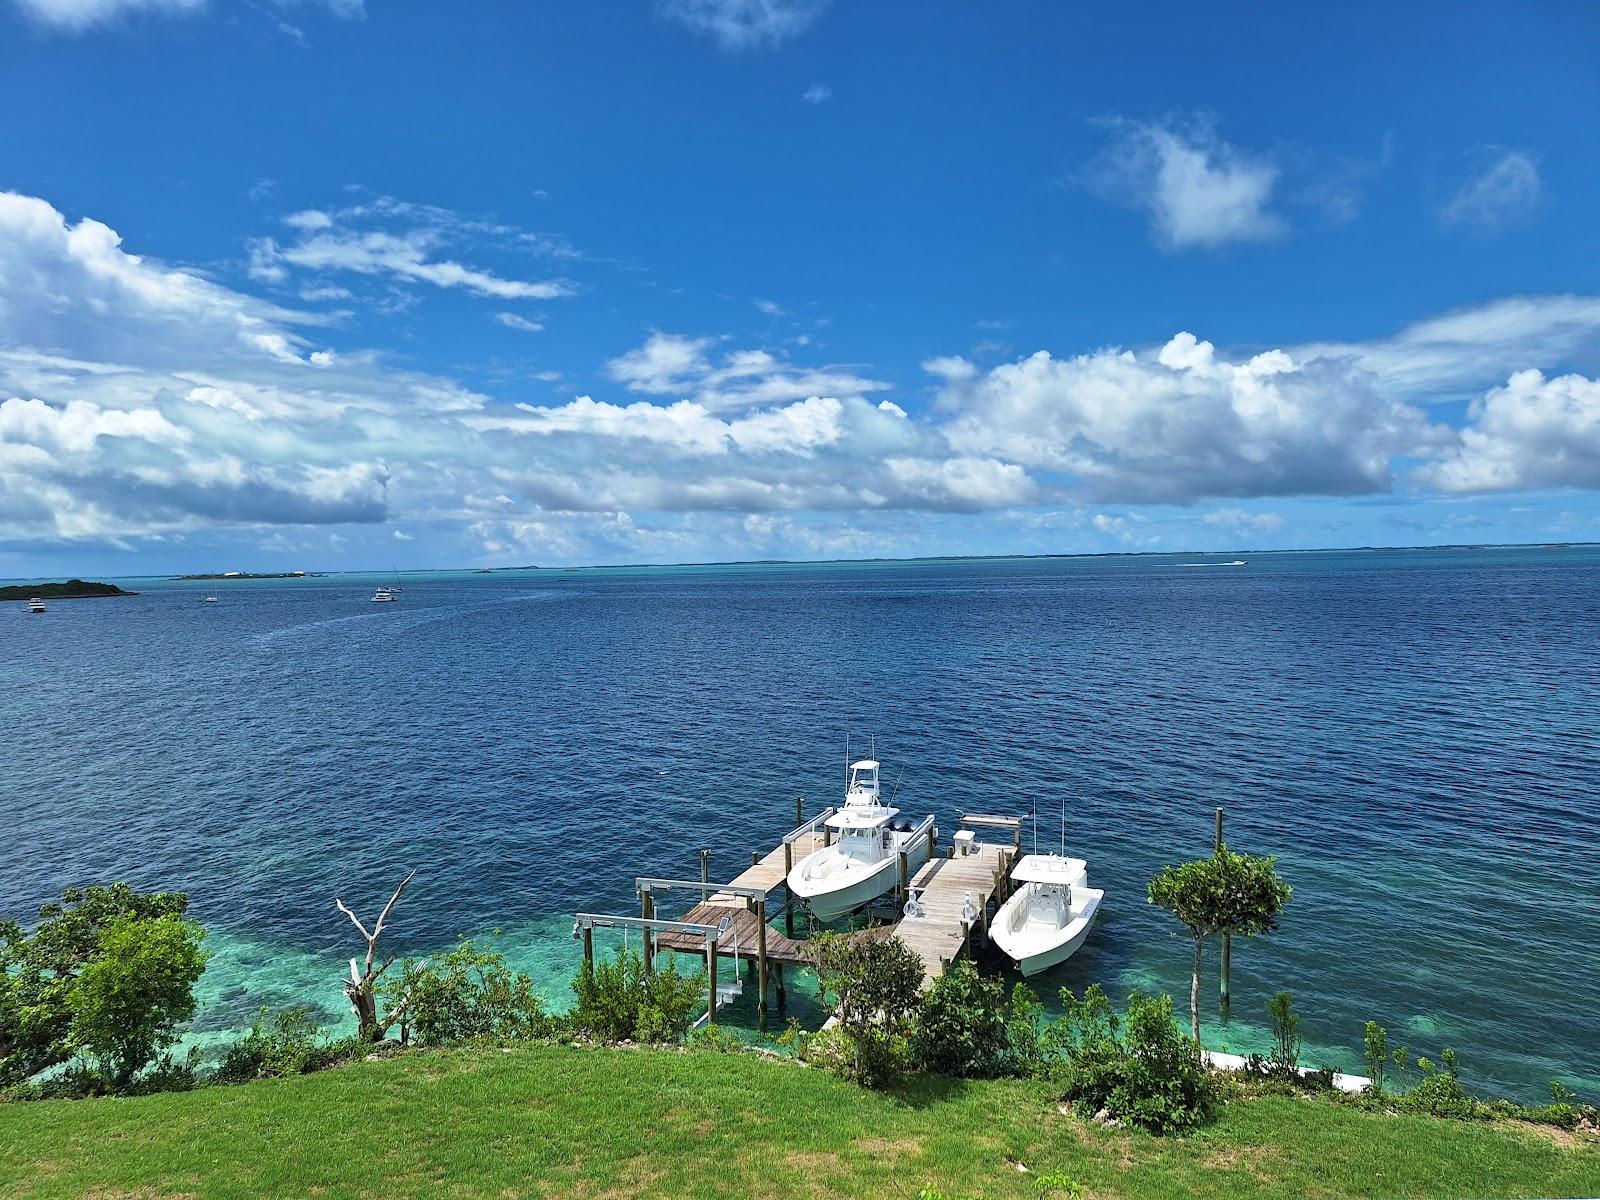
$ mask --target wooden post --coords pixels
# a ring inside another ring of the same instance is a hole
[[[709,883],[710,873],[709,867],[710,853],[710,849],[702,849],[700,852],[701,868],[700,867],[702,884]],[[706,898],[704,893],[702,893],[702,902]]]
[[[717,993],[717,938],[713,936],[707,942],[708,986],[708,1026],[714,1024]]]
[[[758,1011],[760,1025],[763,1031],[766,1029],[768,1016],[767,993],[768,962],[767,951],[766,901],[764,897],[756,901],[756,915],[758,923]]]
[[[1226,1009],[1230,1004],[1231,935],[1225,931],[1222,935],[1220,961],[1220,1005]],[[1224,844],[1223,835],[1224,809],[1217,806],[1215,813],[1214,852],[1220,852]]]
[[[582,930],[582,937],[584,960],[586,967],[592,972],[593,966],[593,937],[592,926],[585,925]]]
[[[899,895],[903,904],[907,894],[909,881],[908,853],[905,849],[901,849],[898,854],[899,884]]]
[[[761,856],[759,850],[751,850],[751,866],[753,867],[759,865]]]
[[[784,845],[785,871],[784,875],[787,898],[784,908],[785,926],[786,935],[792,939],[794,935],[793,912],[794,902],[792,893],[787,893],[787,881],[793,868],[793,846],[792,842],[785,840]],[[780,993],[782,987],[780,974]],[[797,808],[800,802],[797,798]]]
[[[777,997],[778,1013],[781,1018],[786,1014],[786,995],[784,967],[782,963],[775,963],[773,969]]]
[[[650,976],[653,971],[654,936],[653,930],[646,926],[643,931],[643,971],[646,977]],[[641,894],[641,911],[643,919],[650,920],[654,915],[654,907],[653,892],[646,891]]]
[[[795,802],[795,828],[798,828],[805,823],[804,812],[804,801],[802,796],[797,796]]]

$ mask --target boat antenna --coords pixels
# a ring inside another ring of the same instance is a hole
[[[891,795],[890,804],[892,805],[897,797],[899,787],[904,774],[904,767],[903,765],[897,777]]]
[[[1063,799],[1061,810],[1061,857],[1066,858],[1065,847],[1065,821],[1066,801]]]
[[[850,783],[850,735],[847,730],[846,741],[845,766],[845,780],[847,791]]]
[[[1033,851],[1036,856],[1038,852],[1038,832],[1037,809],[1037,801],[1036,798],[1030,801],[1033,830]]]

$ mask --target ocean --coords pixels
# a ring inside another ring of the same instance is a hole
[[[1484,1093],[1537,1101],[1555,1076],[1593,1100],[1600,1095],[1600,833],[1600,549],[1552,548],[1246,554],[1246,567],[1189,567],[1236,556],[1145,556],[400,574],[400,603],[369,604],[378,575],[208,582],[119,579],[137,598],[53,602],[44,617],[0,605],[0,915],[24,920],[68,884],[114,881],[189,892],[213,957],[202,983],[196,1040],[218,1042],[266,1008],[308,1002],[346,1021],[339,981],[359,943],[333,898],[372,915],[408,869],[418,873],[392,924],[395,949],[426,954],[466,935],[488,935],[561,1008],[581,953],[571,934],[574,911],[637,912],[636,875],[698,877],[700,849],[728,879],[792,826],[797,795],[811,814],[841,796],[846,755],[874,750],[903,811],[936,814],[946,842],[961,812],[1037,813],[1037,844],[1085,857],[1105,907],[1084,951],[1033,983],[1050,1000],[1063,988],[1163,989],[1186,1009],[1190,947],[1185,931],[1144,897],[1160,865],[1208,853],[1219,805],[1232,848],[1276,856],[1295,893],[1278,933],[1234,944],[1231,1011],[1219,1011],[1214,946],[1202,990],[1206,1043],[1245,1053],[1267,1048],[1266,999],[1289,990],[1303,1015],[1304,1061],[1362,1071],[1362,1024],[1374,1018],[1416,1054],[1457,1048],[1467,1082]],[[721,1020],[753,1027],[753,986]],[[815,1001],[794,993],[791,1014],[820,1021]]]

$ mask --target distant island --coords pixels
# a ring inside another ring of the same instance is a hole
[[[0,587],[0,600],[28,600],[36,597],[43,599],[71,599],[137,595],[138,593],[126,591],[113,584],[97,582],[89,582],[74,578],[64,582],[36,583]]]
[[[180,581],[225,580],[297,579],[310,577],[307,572],[299,571],[272,573],[254,573],[231,571],[227,572],[191,574],[171,577]]]

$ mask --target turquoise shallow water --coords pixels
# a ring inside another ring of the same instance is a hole
[[[1374,1017],[1419,1053],[1456,1045],[1470,1079],[1484,1090],[1537,1099],[1551,1075],[1600,1096],[1600,1047],[1592,1017],[1600,992],[1600,844],[1594,831],[1600,768],[1600,552],[1555,549],[1252,555],[1247,568],[1195,570],[1161,557],[407,575],[399,605],[371,606],[372,577],[197,583],[130,580],[139,598],[55,603],[44,618],[0,607],[0,716],[4,725],[0,913],[24,917],[68,883],[115,879],[189,890],[213,949],[196,1036],[213,1041],[264,1006],[311,1000],[341,1021],[340,978],[354,943],[332,897],[372,910],[406,868],[419,874],[394,926],[397,948],[423,952],[488,929],[558,1004],[578,957],[570,916],[578,908],[633,912],[636,874],[697,875],[700,846],[727,877],[789,827],[796,793],[814,810],[839,792],[846,735],[859,750],[871,736],[908,812],[935,811],[947,833],[961,810],[1041,811],[1041,841],[1054,844],[1059,817],[1108,900],[1090,944],[1039,988],[1158,986],[1186,999],[1188,950],[1181,930],[1142,899],[1149,875],[1165,862],[1206,852],[1218,804],[1235,847],[1278,855],[1297,895],[1279,934],[1235,947],[1233,1012],[1216,1012],[1214,962],[1207,962],[1207,1041],[1241,1051],[1265,1046],[1265,998],[1290,989],[1304,1013],[1309,1059],[1360,1069],[1362,1022]],[[730,1016],[753,1022],[748,994]]]

